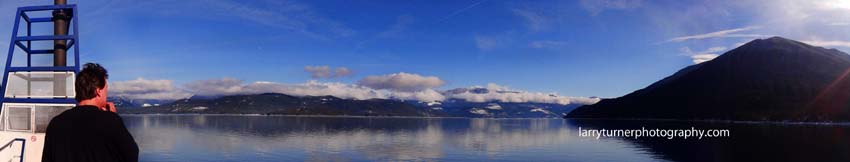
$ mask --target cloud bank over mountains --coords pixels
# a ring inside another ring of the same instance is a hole
[[[186,98],[192,96],[192,94],[177,88],[173,85],[173,81],[169,80],[149,80],[142,78],[138,78],[134,80],[122,81],[108,82],[108,87],[109,95],[137,99],[145,99],[162,100]]]
[[[467,88],[458,88],[447,91],[446,95],[451,98],[458,99],[462,99],[471,102],[488,102],[497,101],[502,102],[523,103],[527,102],[540,103],[551,103],[564,105],[573,103],[582,104],[593,104],[599,101],[601,99],[594,97],[574,97],[562,96],[552,93],[531,92],[511,89],[509,87],[498,85],[490,82],[486,87],[479,86],[475,86]]]
[[[444,85],[446,81],[434,76],[424,76],[417,74],[400,72],[391,74],[370,76],[365,77],[354,84],[335,82],[323,82],[312,80],[303,83],[293,84],[261,81],[246,83],[240,79],[230,78],[199,80],[184,84],[180,87],[175,86],[171,80],[151,80],[140,78],[134,80],[110,82],[109,89],[110,95],[123,97],[131,99],[144,99],[173,100],[187,98],[194,95],[203,96],[216,96],[239,95],[269,93],[279,93],[296,96],[324,96],[328,95],[341,98],[362,100],[371,99],[392,99],[426,101],[443,101],[449,99],[461,99],[471,102],[493,102],[491,101],[522,103],[527,102],[561,104],[565,105],[570,103],[591,104],[598,102],[599,98],[575,97],[561,96],[554,93],[531,92],[511,89],[507,87],[491,83],[486,86],[474,86],[466,88],[457,88],[443,91],[435,89]]]
[[[437,87],[439,87],[445,84],[445,82],[439,78],[434,76],[422,76],[417,74],[413,74],[401,72],[399,73],[377,76],[369,76],[361,80],[356,84],[375,89],[384,89],[407,92],[411,92],[420,91]]]

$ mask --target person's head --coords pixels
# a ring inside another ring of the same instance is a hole
[[[81,102],[85,101],[91,103],[99,107],[105,107],[107,104],[107,81],[108,77],[107,70],[103,68],[103,67],[96,63],[86,63],[81,71],[77,74],[75,82],[75,98],[77,102]]]

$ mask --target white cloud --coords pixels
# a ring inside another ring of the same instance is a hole
[[[424,90],[412,92],[391,92],[390,95],[394,97],[393,98],[409,100],[428,101],[442,101],[446,99],[446,97],[441,93],[433,89],[426,89]]]
[[[826,25],[835,26],[850,26],[850,22],[831,22]]]
[[[143,78],[138,78],[135,80],[110,82],[109,91],[115,93],[144,93],[160,91],[170,91],[176,89],[172,85],[172,81],[168,80],[147,80]]]
[[[717,47],[712,47],[702,51],[693,52],[690,48],[686,47],[681,48],[680,51],[682,51],[684,55],[689,56],[694,64],[698,64],[707,61],[711,60],[719,56],[718,52],[722,52],[726,50],[728,48],[721,46],[715,46]]]
[[[750,2],[746,9],[756,11],[757,15],[752,20],[757,24],[763,24],[767,27],[774,29],[786,37],[795,37],[818,36],[836,38],[848,37],[847,30],[836,31],[832,30],[822,30],[830,25],[845,25],[850,17],[847,13],[850,11],[850,1],[842,0],[819,0],[815,1],[795,0],[777,0],[770,3]]]
[[[197,95],[208,96],[242,95],[247,94],[276,93],[280,93],[297,96],[321,96],[330,95],[342,98],[360,99],[381,98],[387,98],[387,94],[377,92],[372,89],[349,84],[337,83],[325,83],[312,80],[305,83],[297,84],[286,84],[273,82],[263,81],[254,82],[249,84],[243,84],[242,80],[231,78],[224,78],[220,79],[200,80],[185,85],[186,88]]]
[[[341,77],[353,75],[354,72],[351,70],[345,67],[339,67],[335,69],[334,74],[337,77]]]
[[[296,96],[325,96],[329,95],[341,98],[362,100],[369,99],[390,99],[392,98],[410,100],[433,101],[441,101],[445,99],[440,93],[432,89],[427,89],[409,92],[388,90],[380,90],[358,85],[333,82],[320,82],[313,80],[298,84],[288,84],[264,81],[247,84],[243,84],[241,80],[230,78],[217,79],[196,81],[186,85],[187,89],[199,95],[210,96],[239,95],[250,94],[273,93],[278,93]]]
[[[599,98],[575,97],[570,97],[562,96],[552,93],[544,93],[515,90],[492,83],[487,86],[488,93],[478,93],[468,92],[453,94],[455,93],[442,93],[432,88],[424,88],[413,91],[403,91],[389,88],[383,89],[375,89],[365,86],[353,84],[320,82],[313,80],[299,84],[287,84],[271,82],[256,82],[248,84],[242,84],[240,80],[229,78],[198,81],[187,85],[187,88],[201,95],[218,96],[224,95],[247,94],[274,93],[279,93],[297,96],[323,96],[328,95],[342,98],[363,100],[368,99],[396,99],[426,101],[441,101],[452,98],[457,99],[462,99],[471,102],[493,102],[491,101],[522,103],[527,102],[541,103],[564,104],[576,103],[581,104],[592,104],[598,102]],[[385,75],[380,77],[404,76],[413,74],[399,73],[395,74]],[[399,80],[410,80],[403,77]]]
[[[108,88],[111,95],[125,97],[133,99],[155,99],[159,100],[174,99],[178,99],[190,97],[192,94],[176,88],[171,80],[148,80],[143,78],[139,78],[135,80],[110,82]]]
[[[636,8],[641,6],[643,2],[642,0],[581,0],[581,6],[585,9],[589,11],[593,15],[597,15],[602,12],[606,10],[620,10]]]
[[[684,36],[672,38],[667,41],[670,42],[680,42],[690,40],[697,40],[709,38],[726,38],[730,37],[743,38],[748,38],[767,37],[767,35],[755,34],[735,34],[739,32],[754,30],[762,28],[758,26],[749,26],[740,28],[730,29],[707,33],[701,34]]]
[[[489,83],[486,88],[485,87],[475,86],[468,88],[470,89],[483,88],[487,89],[486,93],[466,91],[461,93],[447,93],[449,98],[462,99],[471,102],[489,102],[493,101],[521,103],[527,102],[560,104],[564,105],[573,103],[584,104],[593,104],[599,101],[599,98],[573,97],[562,96],[552,93],[529,92],[518,90],[513,90],[507,87],[498,85],[493,83]]]
[[[335,78],[349,76],[353,74],[353,71],[345,67],[337,67],[333,72],[329,66],[305,66],[304,69],[305,72],[310,73],[311,77],[315,79],[324,78]]]
[[[238,79],[232,78],[221,78],[223,79],[218,79],[202,80],[194,81],[183,86],[189,91],[195,94],[195,95],[208,96],[232,95],[239,94],[244,94],[246,91],[242,85],[242,81]]]
[[[717,47],[712,47],[704,51],[698,52],[701,53],[715,53],[724,51],[728,48],[720,46],[715,46]]]
[[[129,81],[118,81],[110,84],[110,93],[134,99],[176,99],[187,98],[193,95],[210,96],[242,95],[268,93],[278,93],[296,96],[333,96],[341,98],[362,100],[371,99],[393,99],[427,101],[443,101],[447,99],[461,99],[471,102],[508,102],[521,103],[528,102],[541,103],[564,104],[576,103],[581,104],[592,104],[598,102],[600,98],[574,97],[560,96],[553,93],[530,92],[519,90],[514,90],[507,87],[491,83],[484,87],[476,86],[468,89],[479,88],[487,89],[486,93],[467,91],[461,93],[453,92],[443,92],[433,89],[445,83],[437,77],[427,77],[405,73],[396,73],[387,75],[377,76],[373,79],[364,79],[364,82],[374,83],[377,88],[358,84],[350,84],[334,82],[321,82],[313,80],[297,84],[291,84],[262,81],[244,84],[242,80],[231,78],[226,78],[194,81],[184,85],[182,89],[176,88],[170,80],[146,80],[141,78]]]
[[[694,64],[698,64],[707,61],[709,61],[719,56],[720,55],[714,54],[695,54],[697,55],[692,55],[691,57]]]
[[[829,47],[845,47],[850,48],[850,41],[826,41],[814,40],[810,40],[808,41],[801,41],[803,42],[812,45],[816,46]]]
[[[434,76],[422,76],[417,74],[413,74],[401,72],[399,73],[377,76],[369,76],[360,80],[357,84],[360,85],[376,89],[386,89],[398,91],[411,92],[419,91],[433,88],[441,86],[446,83],[441,79]]]
[[[547,48],[558,48],[567,45],[567,42],[563,41],[556,41],[546,40],[542,40],[540,41],[534,41],[530,43],[529,42],[529,47],[538,49]]]
[[[689,55],[704,54],[710,54],[722,52],[726,50],[728,48],[721,46],[714,46],[716,47],[711,47],[705,50],[701,51],[697,51],[695,52],[690,49],[691,48],[685,47],[680,48],[680,50],[683,54],[684,55],[691,56]]]
[[[844,0],[820,0],[815,2],[821,9],[832,10],[850,10],[850,1]]]
[[[327,78],[331,76],[330,66],[305,66],[304,69],[304,71],[310,73],[312,78]]]
[[[379,91],[366,87],[349,84],[330,82],[320,82],[312,80],[305,83],[297,84],[287,84],[270,82],[260,83],[256,82],[251,84],[244,85],[244,89],[247,94],[272,93],[279,93],[297,96],[324,96],[328,95],[342,98],[363,100],[376,98],[385,99],[392,96],[385,91]]]

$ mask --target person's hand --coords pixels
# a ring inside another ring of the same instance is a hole
[[[113,102],[108,102],[107,105],[108,105],[107,108],[109,110],[106,110],[114,113],[118,113],[117,112],[116,108]]]

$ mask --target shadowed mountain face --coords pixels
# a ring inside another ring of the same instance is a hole
[[[812,46],[799,42],[778,37],[766,39],[758,39],[730,51],[710,61],[687,67],[645,88],[618,98],[601,100],[598,104],[583,106],[569,113],[566,118],[650,118],[673,119],[703,119],[773,121],[850,121],[849,103],[850,99],[850,79],[846,79],[850,71],[850,56],[838,50]]]

